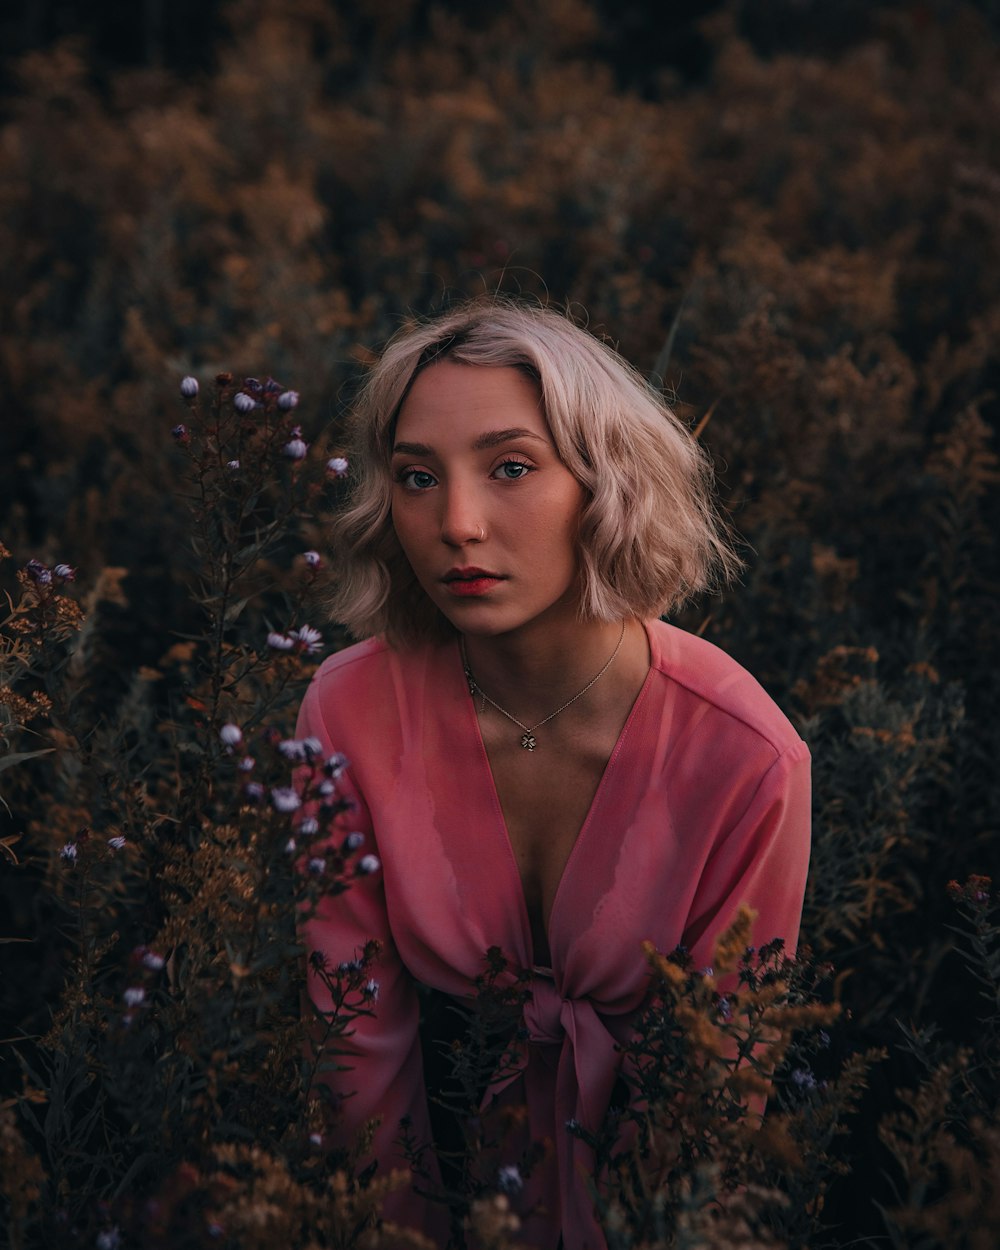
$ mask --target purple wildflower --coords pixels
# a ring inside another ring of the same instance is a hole
[[[142,963],[144,967],[152,971],[161,971],[165,965],[165,958],[157,952],[148,949],[142,956]]]
[[[75,862],[78,856],[78,850],[77,845],[73,842],[67,842],[62,848],[60,852],[60,856],[64,861],[72,863]]]
[[[219,734],[220,741],[227,747],[231,748],[242,742],[243,736],[241,729],[235,723],[227,723],[220,729]]]
[[[303,553],[303,558],[306,564],[310,568],[315,569],[320,567],[322,563],[322,559],[319,553],[314,550],[310,550]]]
[[[127,987],[123,994],[123,999],[127,1006],[132,1007],[138,1006],[145,1000],[146,994],[145,989],[140,986]]]
[[[348,766],[348,761],[345,755],[339,752],[333,754],[328,757],[324,764],[324,771],[328,777],[334,780],[338,779]]]
[[[26,571],[31,579],[38,585],[47,585],[51,584],[52,578],[52,574],[49,568],[36,559],[30,559],[25,566]]]
[[[53,572],[56,577],[65,582],[74,581],[76,576],[76,571],[70,566],[64,563],[59,563],[54,567]]]
[[[290,813],[295,811],[301,806],[302,800],[297,791],[290,787],[277,787],[271,789],[271,802],[276,811],[283,813]]]
[[[255,768],[256,760],[251,756],[248,755],[241,758],[237,766],[238,770],[242,772],[251,772]]]
[[[729,997],[725,995],[720,997],[718,1004],[718,1010],[720,1018],[724,1021],[730,1021],[732,1017],[732,1009]]]
[[[299,832],[302,836],[309,837],[313,836],[319,832],[319,822],[313,817],[305,817],[299,824],[298,828]]]
[[[102,1231],[98,1234],[95,1243],[96,1250],[118,1250],[121,1245],[120,1233],[117,1227]]]
[[[291,390],[282,392],[278,397],[277,402],[278,407],[284,411],[290,411],[297,407],[300,398],[298,392]]]
[[[308,450],[308,446],[300,437],[294,436],[285,444],[282,450],[285,457],[295,461],[302,460],[306,455]]]
[[[354,831],[348,834],[344,842],[344,850],[349,853],[353,853],[365,844],[365,834],[359,831]]]
[[[791,1081],[801,1089],[810,1090],[816,1088],[817,1082],[813,1074],[807,1069],[796,1069],[791,1074]]]
[[[359,860],[356,870],[359,875],[369,875],[373,874],[379,870],[381,866],[379,858],[373,854],[368,853]]]
[[[302,740],[302,746],[308,759],[313,759],[322,753],[323,745],[321,741],[315,735],[311,735]]]
[[[293,739],[288,739],[281,742],[278,747],[279,753],[286,759],[293,762],[303,762],[306,758],[306,753],[304,745],[301,741]]]
[[[286,854],[293,854],[297,848],[297,843],[295,837],[290,837],[285,844],[284,850]]]
[[[299,649],[307,654],[314,654],[322,649],[322,635],[318,630],[306,624],[295,630],[290,631],[288,636]]]
[[[254,395],[259,395],[263,393],[265,388],[258,379],[251,377],[244,378],[244,390]]]
[[[316,875],[321,875],[326,869],[326,859],[322,857],[312,857],[308,862],[308,868],[310,872]]]
[[[256,401],[249,395],[241,391],[234,396],[233,401],[234,406],[239,413],[243,414],[247,414],[253,411],[257,405]]]
[[[234,459],[229,461],[228,460],[226,467],[231,471],[238,471],[241,466],[240,459]]]
[[[323,1135],[317,1132],[314,1132],[310,1134],[308,1139],[311,1144],[318,1147],[323,1144]]]
[[[244,787],[244,797],[247,802],[254,805],[259,804],[263,799],[265,792],[264,787],[261,783],[250,781]]]
[[[503,1194],[514,1195],[520,1193],[523,1188],[523,1179],[517,1165],[507,1165],[499,1167],[497,1178],[497,1187]]]
[[[180,383],[180,391],[182,396],[187,399],[192,399],[198,396],[199,390],[199,384],[196,378],[190,375],[184,377]]]
[[[190,434],[188,428],[182,422],[171,429],[171,435],[178,444],[183,445],[187,445],[190,441]]]
[[[223,1226],[217,1220],[209,1220],[207,1227],[208,1235],[213,1239],[217,1239],[223,1236],[225,1231]]]
[[[284,652],[292,650],[295,645],[294,640],[288,636],[284,634],[273,631],[268,633],[267,638],[267,644],[271,649]]]
[[[336,787],[334,783],[328,779],[319,784],[317,788],[318,792],[324,799],[328,799],[336,793]]]
[[[335,457],[328,460],[326,464],[326,471],[331,475],[338,478],[342,478],[347,475],[349,467],[349,463],[347,459],[342,457]]]
[[[121,835],[117,835],[108,838],[107,843],[109,847],[116,851],[124,849],[126,842],[126,838]]]

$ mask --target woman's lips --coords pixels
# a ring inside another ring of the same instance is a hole
[[[443,580],[446,589],[456,597],[473,597],[482,595],[487,593],[505,579],[499,575],[481,569],[451,570]]]

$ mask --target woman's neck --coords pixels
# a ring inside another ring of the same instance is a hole
[[[619,684],[619,677],[648,669],[648,649],[644,628],[637,620],[607,623],[574,621],[557,625],[550,622],[499,636],[466,635],[464,641],[466,660],[478,686],[505,709],[527,723],[547,715],[562,701],[575,698],[615,655],[615,661],[594,685],[593,699],[599,699]]]

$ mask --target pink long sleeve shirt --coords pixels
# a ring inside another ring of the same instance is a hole
[[[548,921],[553,977],[536,979],[523,1019],[528,1034],[523,1071],[501,1096],[528,1104],[530,1137],[552,1142],[549,1160],[536,1171],[518,1201],[527,1214],[520,1239],[544,1250],[592,1250],[606,1246],[586,1186],[593,1161],[585,1144],[564,1127],[571,1118],[594,1132],[607,1110],[617,1072],[616,1042],[625,1040],[648,981],[640,944],[647,940],[665,952],[685,943],[698,966],[709,963],[715,939],[743,902],[757,911],[755,942],[781,937],[795,947],[810,851],[809,750],[754,678],[718,648],[665,622],[646,624],[651,654],[650,670],[617,742],[561,878]],[[325,899],[305,930],[306,945],[337,965],[371,937],[382,942],[376,1015],[358,1021],[342,1081],[345,1140],[367,1119],[380,1116],[373,1152],[384,1170],[406,1166],[395,1145],[401,1117],[408,1116],[418,1139],[431,1138],[418,1031],[417,981],[459,998],[469,997],[488,948],[497,945],[516,966],[532,968],[532,937],[524,895],[456,643],[400,651],[372,639],[335,654],[321,665],[302,704],[296,736],[314,735],[350,761],[338,787],[356,802],[348,827],[362,831],[384,866],[379,877],[358,880],[346,893]],[[440,1225],[415,1194],[394,1203],[395,1218],[439,1233]],[[321,1009],[330,1006],[320,983],[310,976],[310,992]],[[539,768],[559,767],[538,754]]]

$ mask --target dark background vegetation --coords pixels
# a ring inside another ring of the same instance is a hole
[[[289,0],[84,5],[20,2],[0,14],[0,537],[17,557],[76,565],[81,596],[103,605],[88,694],[96,719],[112,719],[177,639],[200,628],[171,426],[182,418],[175,387],[182,374],[271,373],[302,393],[301,419],[315,451],[336,452],[343,410],[367,360],[407,313],[433,311],[453,295],[498,289],[568,305],[668,392],[691,425],[711,412],[703,434],[750,565],[742,584],[684,617],[756,673],[809,740],[815,758],[815,850],[802,937],[835,966],[837,995],[853,1015],[844,1049],[889,1048],[841,1153],[852,1169],[828,1198],[840,1246],[859,1236],[909,1244],[874,1205],[902,1205],[932,1238],[930,1210],[957,1199],[942,1136],[950,1111],[912,1130],[933,1156],[924,1186],[895,1164],[876,1127],[918,1083],[965,1047],[978,1056],[980,1106],[996,1134],[996,1060],[977,983],[955,947],[947,882],[997,871],[997,420],[1000,247],[1000,39],[996,4],[770,2],[699,6],[545,0],[497,6]],[[7,773],[5,831],[29,834],[20,865],[2,865],[2,927],[36,940],[5,952],[4,1011],[29,1031],[42,1032],[65,979],[64,946],[43,936],[56,854],[73,816],[26,769]],[[965,1244],[998,1201],[983,1162],[982,1184],[949,1244]],[[935,1044],[906,1046],[904,1029],[934,1026]],[[304,523],[304,539],[322,549],[322,525]],[[251,602],[259,622],[273,603]]]

